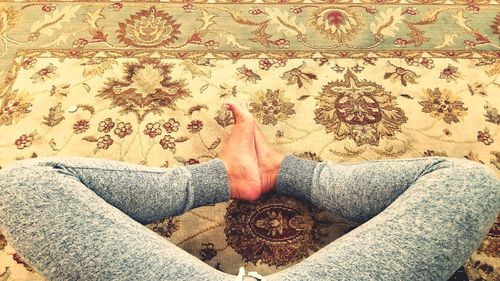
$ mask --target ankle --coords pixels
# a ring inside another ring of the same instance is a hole
[[[268,154],[265,158],[265,163],[262,164],[263,168],[261,172],[262,177],[262,182],[264,186],[265,192],[269,192],[274,190],[276,186],[278,173],[282,162],[285,156],[278,152],[274,152]]]

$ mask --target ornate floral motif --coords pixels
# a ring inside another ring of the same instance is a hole
[[[112,119],[108,117],[109,118],[107,118],[99,123],[98,131],[101,132],[109,133],[111,130],[112,129],[114,128],[115,124],[112,120]]]
[[[103,136],[98,138],[97,143],[97,147],[98,149],[102,149],[106,150],[113,144],[113,140],[109,134],[107,134]]]
[[[353,9],[347,8],[330,7],[316,10],[313,14],[310,22],[316,29],[330,38],[340,43],[344,43],[352,40],[363,27],[364,25],[362,18]]]
[[[154,231],[160,235],[164,237],[171,237],[173,233],[179,229],[181,219],[178,217],[168,217],[161,220],[146,225],[148,228]]]
[[[419,104],[422,105],[422,112],[430,113],[431,116],[437,119],[442,120],[449,124],[453,122],[457,123],[460,121],[458,117],[466,116],[468,108],[462,106],[464,103],[456,96],[450,91],[446,89],[442,90],[435,88],[434,90],[430,89],[426,89],[425,92],[426,96],[422,97],[422,101],[419,101]]]
[[[237,69],[238,71],[238,75],[237,73],[238,78],[239,78],[245,81],[249,81],[256,84],[257,80],[261,80],[261,77],[252,70],[243,65]]]
[[[291,115],[295,114],[294,105],[293,103],[289,102],[279,90],[272,90],[268,89],[266,93],[260,91],[256,94],[254,98],[254,102],[250,103],[250,112],[255,114],[256,118],[261,119],[264,125],[272,124],[273,126],[277,124],[278,120],[285,120]]]
[[[144,129],[143,133],[151,138],[153,138],[161,134],[162,132],[161,128],[160,130],[160,125],[162,125],[158,122],[154,122],[156,123],[149,123],[147,124],[145,129]]]
[[[23,149],[27,147],[31,146],[33,140],[33,136],[32,135],[28,135],[24,134],[19,137],[19,138],[15,140],[15,145],[16,145],[18,149]]]
[[[400,67],[395,66],[395,70],[392,72],[388,72],[384,74],[384,79],[388,79],[390,78],[393,82],[399,80],[400,80],[401,84],[406,87],[408,82],[412,84],[416,84],[416,78],[420,76],[416,74],[416,73],[408,69],[407,69]]]
[[[396,131],[400,131],[400,125],[406,122],[408,119],[405,115],[403,110],[394,102],[394,98],[379,85],[373,82],[363,80],[361,81],[348,69],[342,81],[331,82],[324,86],[320,95],[316,100],[318,100],[314,119],[317,123],[325,126],[327,133],[334,133],[336,139],[342,140],[348,137],[354,140],[358,146],[365,144],[378,145],[381,138],[387,136],[394,136]]]
[[[88,120],[81,119],[83,120],[78,120],[73,126],[74,133],[76,134],[80,134],[84,132],[88,129],[90,125]]]
[[[131,124],[129,123],[120,122],[116,127],[114,130],[114,133],[121,138],[123,138],[128,135],[130,135],[133,131]]]
[[[174,80],[171,75],[173,65],[164,63],[156,59],[143,59],[135,63],[129,63],[125,64],[125,76],[121,79],[109,79],[106,83],[106,85],[96,96],[112,100],[112,107],[121,107],[121,113],[134,113],[140,122],[146,115],[152,112],[159,114],[163,112],[163,108],[167,107],[171,109],[176,109],[175,102],[180,99],[190,96],[186,83],[183,79]]]
[[[303,86],[304,82],[310,84],[312,83],[312,80],[317,80],[317,76],[313,73],[305,72],[301,70],[306,66],[305,62],[299,66],[292,69],[288,71],[284,72],[281,78],[288,81],[287,85],[292,85],[296,84],[300,89]]]
[[[24,69],[29,69],[35,66],[37,61],[37,59],[29,57],[26,58],[22,60],[21,65]]]
[[[161,126],[166,130],[167,133],[177,132],[179,128],[180,123],[173,118],[168,118],[170,119]]]
[[[486,127],[483,133],[483,131],[478,131],[477,135],[477,139],[479,142],[483,142],[485,145],[489,145],[493,143],[495,141],[491,138],[488,127],[487,129]]]
[[[175,140],[175,138],[170,135],[164,135],[164,137],[160,140],[160,144],[163,148],[164,149],[175,149],[176,145]]]
[[[53,78],[57,76],[56,71],[57,69],[58,68],[51,63],[49,65],[41,69],[32,75],[31,78],[33,81],[33,83],[44,82],[45,80]]]
[[[0,126],[4,125],[8,126],[13,124],[13,122],[17,122],[26,116],[27,113],[31,112],[32,100],[28,93],[24,92],[14,91],[5,97],[0,105]]]
[[[192,120],[191,122],[187,127],[190,133],[197,133],[201,131],[203,127],[203,122],[200,120]]]
[[[444,79],[448,82],[452,81],[451,80],[455,81],[457,79],[461,77],[458,71],[458,68],[454,66],[450,65],[447,66],[441,73],[439,77],[439,78]]]
[[[262,197],[256,202],[234,201],[229,205],[225,216],[226,224],[225,232],[228,244],[233,247],[236,252],[243,256],[244,262],[251,262],[255,264],[259,261],[268,265],[281,266],[291,262],[297,261],[309,255],[309,251],[316,251],[324,246],[324,230],[332,223],[319,216],[320,210],[311,209],[301,202],[289,197],[268,194]]]
[[[125,23],[119,23],[119,28],[117,31],[119,40],[129,46],[131,45],[136,47],[151,48],[170,45],[177,40],[180,33],[179,28],[181,24],[177,24],[171,15],[162,11],[158,11],[154,6],[147,10],[141,10],[134,15],[130,15],[130,19],[126,19]]]

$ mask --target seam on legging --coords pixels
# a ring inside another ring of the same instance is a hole
[[[424,168],[419,174],[415,177],[410,185],[410,186],[414,184],[417,180],[428,173],[429,173],[429,171],[427,171],[436,165],[444,162],[448,162],[450,164],[454,164],[450,161],[447,161],[449,160],[444,158],[442,159],[438,159],[442,161],[439,161],[432,163]],[[447,166],[449,167],[445,167],[443,168],[448,168],[452,166]],[[431,170],[430,172],[432,172]]]
[[[187,191],[186,198],[186,204],[183,213],[185,213],[192,209],[194,202],[195,198],[193,182],[192,175],[189,170],[184,167],[178,167],[180,171],[182,171],[181,175],[186,177],[187,178],[187,182],[186,193]]]
[[[412,158],[392,159],[381,159],[365,161],[361,162],[349,163],[336,163],[334,164],[350,165],[354,165],[370,163],[379,162],[400,162],[415,161],[419,161],[427,159],[441,159],[446,160],[446,158],[450,158],[452,157],[433,156],[431,157],[422,157]],[[462,159],[460,158],[454,158],[457,159]]]
[[[324,161],[322,162],[318,162],[315,167],[313,171],[312,181],[311,186],[309,197],[311,201],[315,206],[319,205],[319,201],[318,203],[315,196],[313,196],[314,192],[312,192],[318,188],[319,181],[319,177],[323,168],[327,166],[327,162],[329,161]]]
[[[47,166],[54,167],[53,164],[58,165],[69,168],[86,169],[100,170],[107,171],[135,171],[137,170],[117,169],[106,168],[92,167],[86,167],[78,166],[63,164],[56,162],[44,162],[50,164],[48,165],[42,165],[28,166],[18,165],[20,166],[15,165],[12,167],[19,168],[25,168],[42,167]],[[140,172],[155,173],[164,173],[164,171],[142,171]],[[174,167],[170,167],[173,168],[182,168],[182,166],[176,166]],[[152,168],[157,168],[159,167],[150,167]],[[145,167],[149,167],[151,166],[143,166]],[[8,168],[7,166],[4,168]]]

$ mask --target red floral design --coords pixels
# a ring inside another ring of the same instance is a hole
[[[493,143],[494,141],[491,137],[488,130],[487,132],[486,129],[483,133],[483,131],[478,131],[477,138],[477,139],[479,142],[483,142],[485,145],[489,145]]]
[[[191,133],[197,133],[202,130],[203,126],[203,122],[200,120],[192,120],[190,124],[189,123],[187,127],[188,129]]]
[[[259,68],[265,70],[269,70],[270,68],[273,64],[269,59],[263,59],[259,60]]]
[[[113,144],[113,140],[109,134],[107,134],[103,136],[98,138],[97,143],[97,147],[98,149],[102,149],[106,150]]]
[[[108,117],[109,118],[107,118],[99,123],[98,131],[101,132],[109,133],[110,132],[113,127],[114,129],[115,124],[112,120],[112,119]]]
[[[228,244],[243,257],[244,261],[254,263],[260,262],[272,266],[280,266],[303,259],[309,255],[309,251],[316,251],[325,245],[324,239],[327,227],[333,223],[320,215],[320,210],[309,208],[301,202],[288,197],[266,194],[254,202],[234,201],[229,205],[225,216],[226,226],[224,230]]]
[[[175,138],[169,135],[164,135],[164,137],[160,140],[160,144],[163,148],[164,149],[173,149],[176,147]]]
[[[142,10],[133,15],[130,16],[130,19],[126,19],[125,23],[119,23],[119,28],[117,31],[119,41],[124,43],[128,46],[132,45],[132,46],[144,48],[152,48],[169,45],[176,41],[180,32],[179,28],[182,24],[177,24],[171,15],[162,11],[158,11],[153,5],[149,10]]]
[[[248,12],[249,14],[254,15],[258,15],[263,13],[262,10],[261,10],[258,8],[253,8],[253,7],[249,9]]]
[[[179,128],[180,123],[173,118],[171,118],[161,126],[165,129],[167,133],[177,132]]]
[[[16,145],[18,149],[23,149],[30,146],[31,145],[33,140],[33,136],[24,134],[17,139],[16,138],[15,145]]]
[[[26,57],[26,58],[22,60],[21,65],[24,69],[29,69],[35,66],[37,59],[35,58],[30,57]]]
[[[219,47],[219,42],[217,42],[213,40],[210,40],[206,42],[205,41],[204,45],[206,48],[210,50],[211,49],[218,49]]]
[[[378,145],[381,138],[385,136],[391,137],[395,135],[395,131],[400,130],[399,126],[409,120],[402,109],[397,107],[393,97],[380,86],[374,82],[364,80],[360,80],[348,69],[342,81],[331,82],[324,86],[321,95],[316,98],[318,101],[318,107],[315,111],[316,117],[313,119],[318,123],[324,125],[328,133],[333,132],[336,139],[344,139],[348,137],[354,140],[358,146],[365,144],[374,145]]]
[[[158,122],[153,123],[148,123],[146,126],[146,127],[143,132],[144,134],[150,136],[148,137],[153,138],[161,134],[162,132],[162,130],[160,128],[160,123]]]
[[[120,122],[114,130],[114,133],[120,137],[120,138],[124,138],[125,136],[130,135],[133,131],[131,124],[129,123]]]
[[[450,65],[447,66],[441,73],[439,78],[444,79],[448,82],[452,81],[450,80],[455,80],[460,77],[458,74],[458,68],[454,66]]]
[[[73,47],[76,48],[81,48],[87,45],[90,42],[86,39],[84,38],[80,38],[76,40],[73,43]]]
[[[47,4],[42,6],[42,11],[46,12],[50,12],[55,10],[56,9],[56,5],[54,4]]]
[[[322,33],[334,40],[340,43],[348,42],[356,36],[364,25],[363,19],[355,10],[350,8],[328,7],[329,8],[319,9],[315,11],[310,21],[310,24]]]
[[[89,121],[87,120],[79,120],[73,125],[73,129],[75,134],[79,134],[85,132],[89,127]]]
[[[47,79],[54,78],[56,75],[57,66],[56,68],[51,62],[48,66],[41,69],[37,72],[31,76],[31,78],[33,81],[33,83],[39,82],[43,82]]]

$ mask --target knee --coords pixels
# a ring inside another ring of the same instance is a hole
[[[4,167],[0,171],[0,197],[7,199],[12,196],[18,196],[23,197],[22,194],[29,194],[33,192],[35,186],[45,178],[54,176],[51,173],[53,169],[52,167],[42,165],[38,165],[34,163],[19,161]]]
[[[451,180],[455,177],[463,180],[463,185],[453,185],[459,189],[453,191],[468,194],[471,199],[470,203],[474,202],[480,205],[486,206],[490,206],[493,211],[497,213],[500,208],[500,182],[493,170],[484,164],[466,159],[447,157],[443,164],[454,172],[450,174]]]
[[[41,176],[56,167],[55,161],[50,157],[40,157],[36,158],[29,158],[16,161],[8,164],[1,169],[0,170],[0,189],[6,185],[12,185],[13,182],[18,182],[23,181],[20,179],[35,178]]]
[[[461,158],[444,157],[445,161],[449,167],[453,169],[458,173],[462,173],[473,176],[475,178],[477,177],[488,181],[494,183],[499,184],[498,180],[493,170],[486,165],[479,162]]]
[[[470,160],[464,158],[446,157],[431,157],[436,160],[426,167],[423,173],[424,174],[440,169],[450,169],[457,173],[462,172],[466,173],[479,174],[483,176],[492,178],[496,180],[496,176],[492,169],[485,165],[479,162]]]

